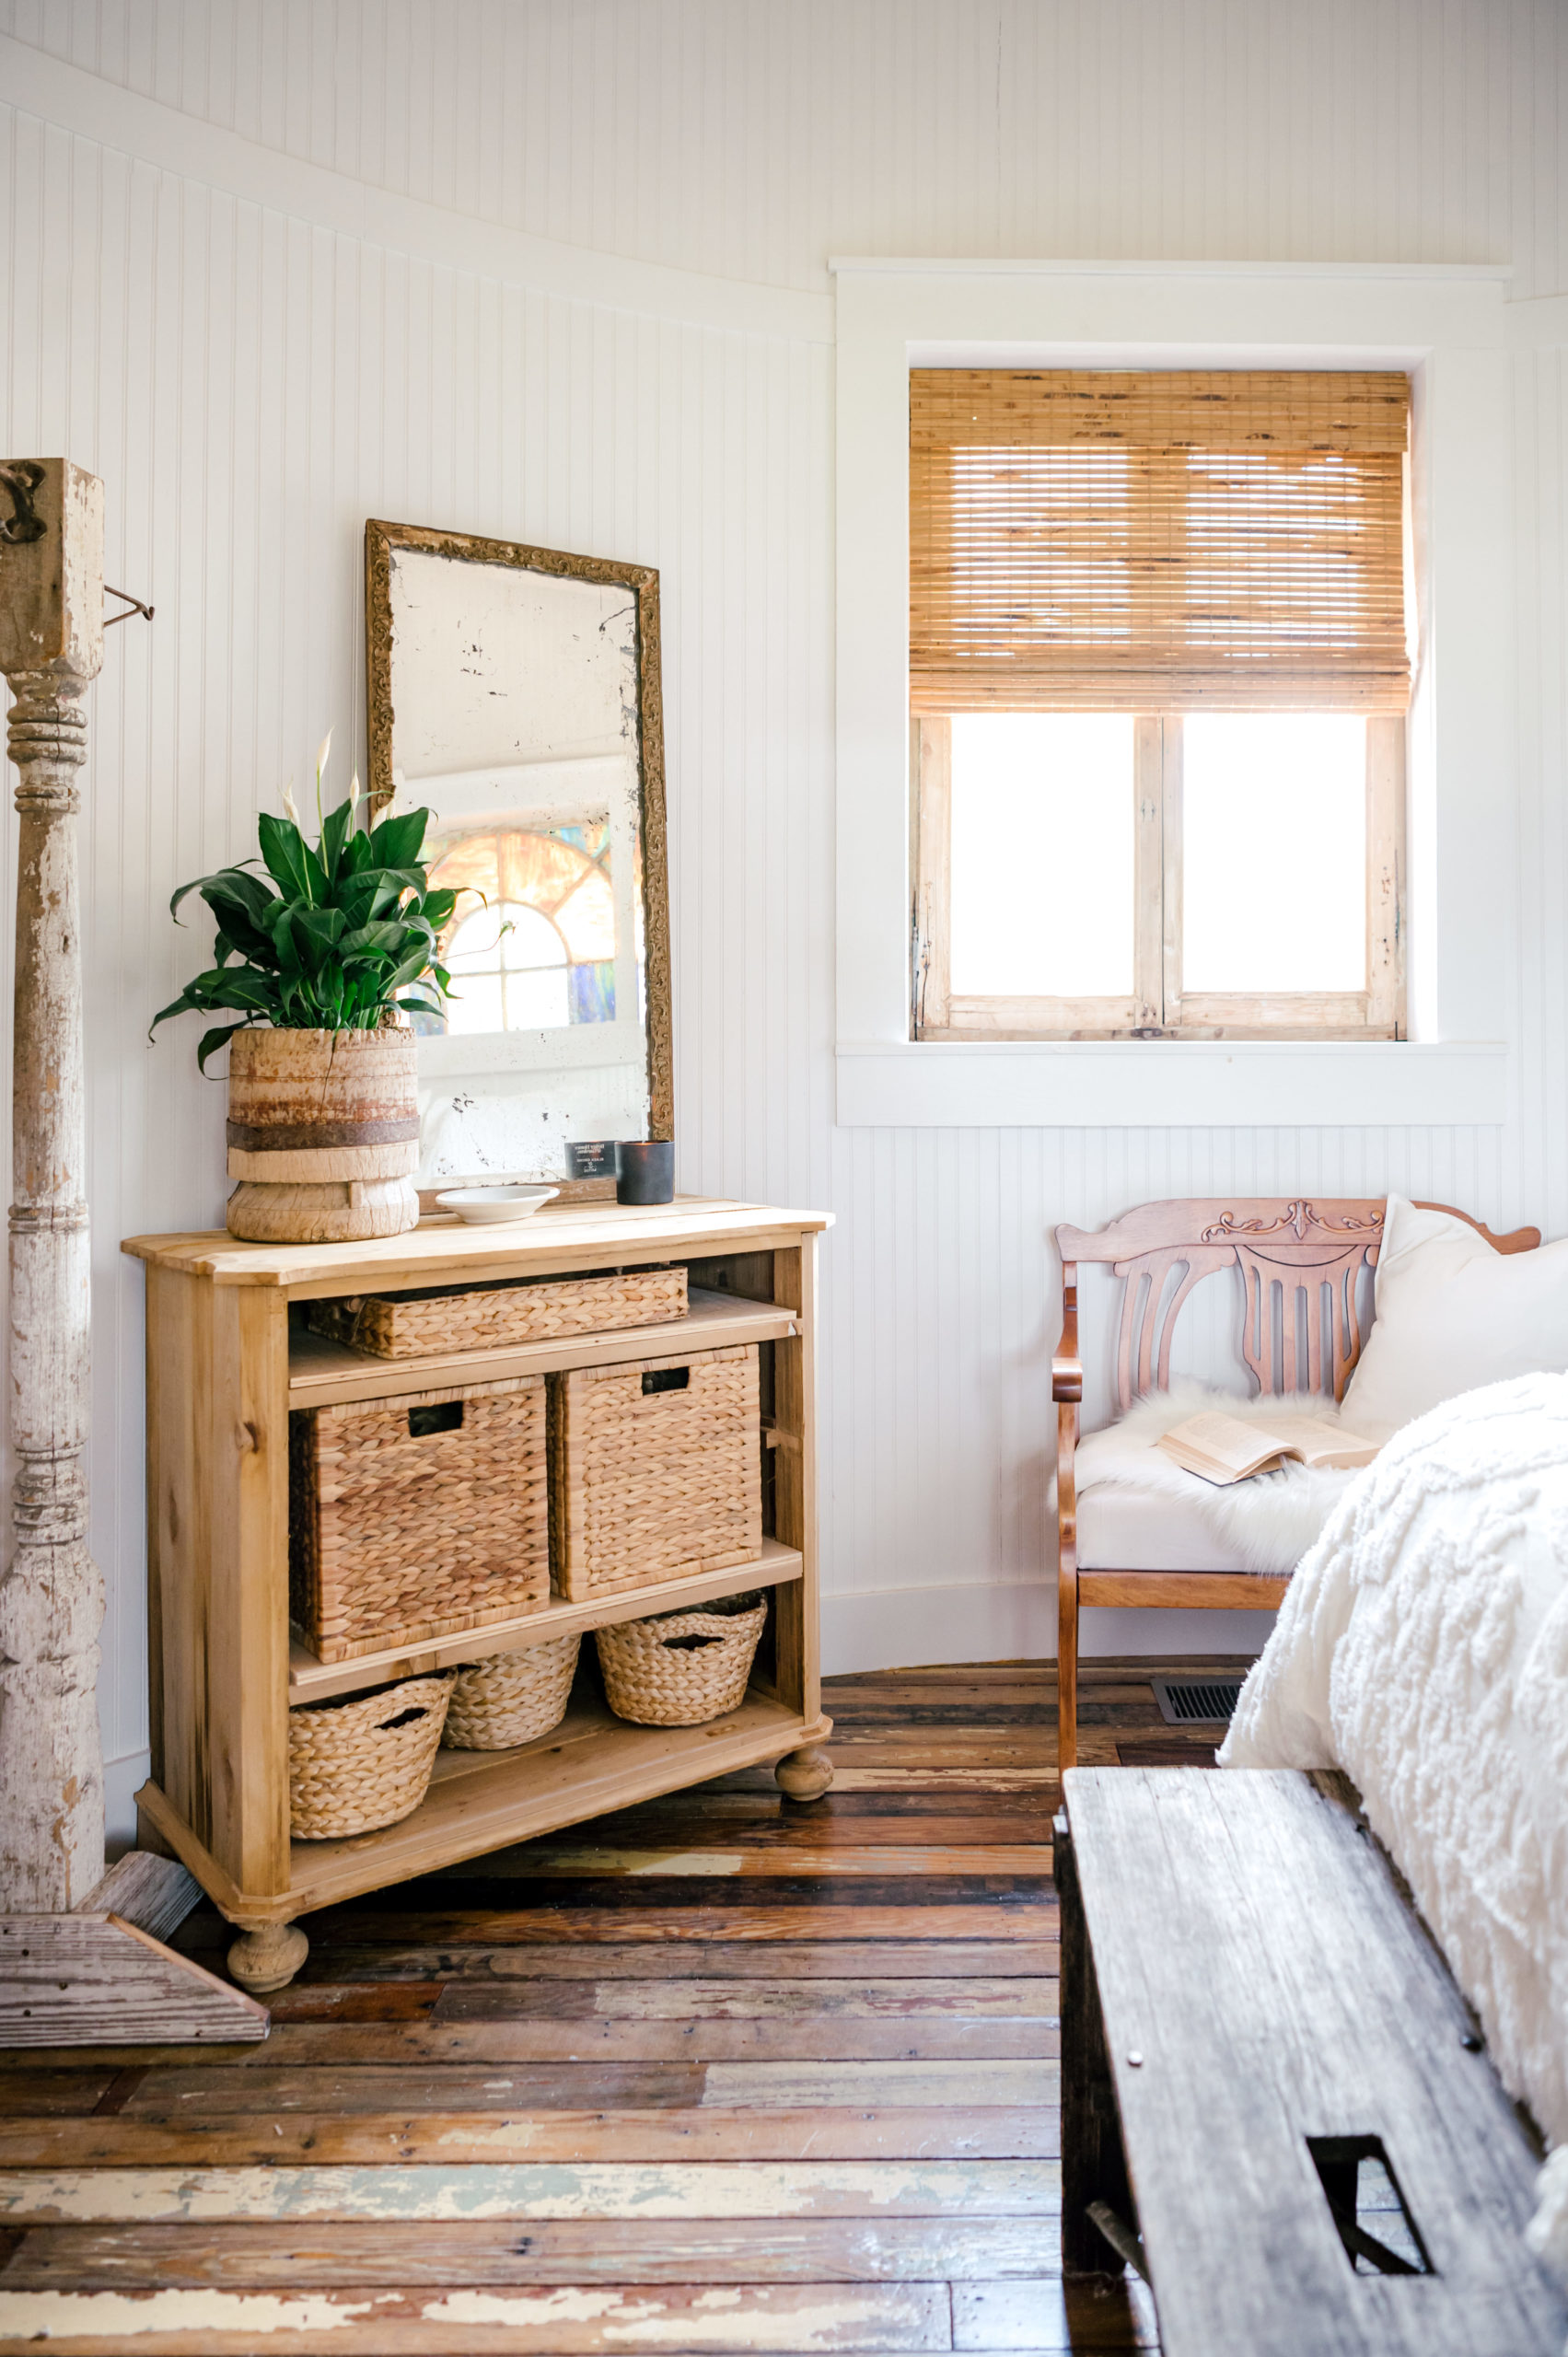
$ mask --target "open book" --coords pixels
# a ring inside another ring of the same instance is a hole
[[[1354,1435],[1326,1418],[1283,1413],[1265,1422],[1248,1422],[1214,1411],[1191,1417],[1160,1437],[1157,1446],[1182,1468],[1215,1484],[1230,1485],[1263,1472],[1278,1470],[1288,1459],[1314,1468],[1350,1469],[1368,1465],[1378,1453],[1379,1443]]]

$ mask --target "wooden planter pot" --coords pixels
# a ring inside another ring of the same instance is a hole
[[[420,1210],[412,1178],[419,1159],[415,1042],[408,1028],[389,1025],[377,1031],[248,1028],[236,1032],[230,1045],[227,1174],[238,1182],[227,1203],[226,1226],[238,1237],[266,1242],[359,1240],[400,1234],[416,1226]]]

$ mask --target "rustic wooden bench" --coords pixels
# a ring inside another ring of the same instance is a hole
[[[1078,1769],[1063,1777],[1064,1814],[1056,1819],[1056,1879],[1062,1911],[1063,2268],[1066,2274],[1118,2273],[1124,2258],[1150,2282],[1167,2357],[1562,2357],[1568,2305],[1524,2245],[1539,2153],[1489,2064],[1470,2013],[1342,1779],[1272,1772]]]

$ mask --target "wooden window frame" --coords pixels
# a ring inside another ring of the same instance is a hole
[[[951,722],[947,716],[916,716],[912,722],[912,1033],[921,1042],[1051,1039],[1386,1040],[1406,1038],[1404,939],[1405,724],[1402,716],[1366,714],[1367,987],[1353,993],[1195,993],[1182,990],[1182,714],[1137,715],[1134,724],[1134,989],[1131,997],[974,996],[954,994],[950,981]]]

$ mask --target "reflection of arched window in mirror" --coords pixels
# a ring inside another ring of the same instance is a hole
[[[508,830],[447,840],[430,869],[432,885],[459,892],[459,907],[439,936],[441,960],[452,972],[453,991],[445,1023],[416,1017],[422,1030],[457,1034],[514,1032],[615,1020],[615,922],[608,820],[598,817],[540,830]]]

